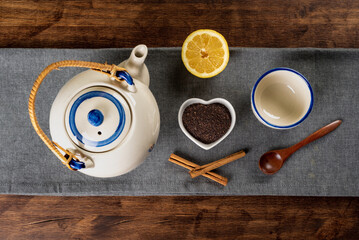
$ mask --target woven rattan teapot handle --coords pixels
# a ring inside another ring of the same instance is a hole
[[[40,86],[42,82],[45,78],[52,70],[57,69],[57,70],[61,67],[78,67],[89,68],[99,72],[103,73],[116,80],[121,81],[126,80],[121,78],[121,72],[127,74],[128,74],[126,70],[115,65],[103,64],[91,62],[72,60],[66,60],[53,63],[46,67],[40,74],[34,83],[30,94],[28,108],[31,122],[36,132],[49,149],[60,159],[62,163],[72,170],[78,170],[70,166],[70,162],[73,161],[80,162],[78,158],[74,154],[67,150],[63,148],[48,138],[39,125],[36,115],[35,110],[35,105],[36,95]],[[61,150],[64,154],[59,151]]]

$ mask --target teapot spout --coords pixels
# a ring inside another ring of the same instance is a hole
[[[149,81],[150,81],[148,69],[144,63],[148,53],[148,49],[146,45],[141,44],[141,45],[136,46],[132,51],[130,57],[119,65],[120,67],[124,67],[132,77],[140,81],[146,85],[149,86]]]

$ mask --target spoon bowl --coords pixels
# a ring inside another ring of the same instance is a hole
[[[325,126],[313,133],[303,140],[296,144],[288,148],[283,149],[279,150],[273,150],[266,153],[262,155],[259,161],[259,167],[263,173],[270,175],[276,173],[283,165],[286,160],[295,152],[302,147],[315,140],[320,138],[334,130],[342,123],[342,120],[337,120]]]
[[[281,156],[278,152],[272,151],[266,153],[260,158],[259,165],[259,166],[263,172],[269,175],[273,174],[279,170],[282,166],[284,162]]]

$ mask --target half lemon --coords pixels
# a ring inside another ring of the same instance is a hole
[[[194,32],[189,35],[184,42],[182,49],[182,60],[185,66],[189,72],[198,77],[203,78],[209,78],[215,76],[224,70],[227,65],[229,58],[229,51],[227,42],[223,36],[219,33],[213,30],[206,29],[202,29]]]

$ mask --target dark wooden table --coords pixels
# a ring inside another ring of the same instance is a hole
[[[310,0],[294,1],[290,0],[270,1],[264,0],[195,2],[191,4],[184,0],[170,1],[128,1],[124,2],[103,0],[83,1],[8,1],[0,0],[0,47],[71,48],[95,48],[132,47],[143,42],[150,47],[164,47],[181,46],[187,35],[196,29],[209,28],[221,32],[226,38],[230,46],[253,47],[324,47],[355,48],[359,47],[359,1],[351,0],[332,1],[328,0]],[[29,196],[4,196],[0,197],[0,239],[188,239],[359,239],[359,198],[292,197],[268,196],[222,197],[54,197]]]

